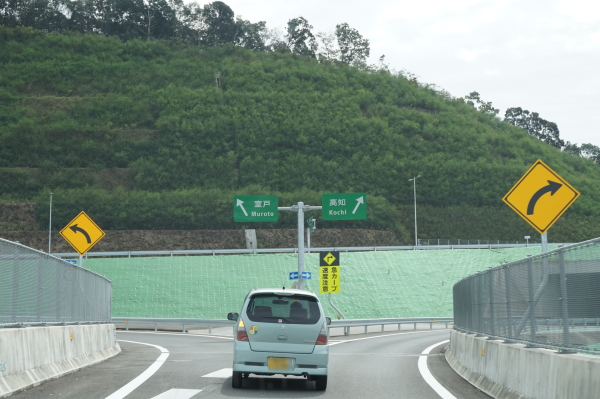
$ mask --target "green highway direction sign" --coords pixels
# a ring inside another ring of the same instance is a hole
[[[275,195],[255,195],[251,196],[234,196],[234,222],[269,222],[278,221],[278,197]]]
[[[322,194],[322,220],[352,220],[367,219],[367,198],[365,193],[345,193],[341,194]]]

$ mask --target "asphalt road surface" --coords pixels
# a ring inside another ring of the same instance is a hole
[[[122,353],[99,364],[42,384],[11,396],[17,399],[49,398],[56,399],[180,399],[219,398],[295,398],[316,397],[341,399],[362,398],[395,398],[418,399],[444,398],[477,399],[490,397],[478,391],[454,372],[446,363],[443,352],[448,343],[438,345],[427,355],[420,355],[426,348],[449,339],[449,330],[423,330],[419,331],[388,332],[331,337],[330,342],[330,355],[328,385],[326,392],[315,391],[314,383],[300,377],[251,377],[243,380],[243,389],[231,388],[232,337],[225,335],[205,335],[171,332],[117,332]],[[426,367],[433,379],[446,390],[445,394],[438,394],[419,370],[418,360],[426,356]]]

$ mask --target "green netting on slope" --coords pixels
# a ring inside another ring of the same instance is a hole
[[[112,316],[117,317],[187,318],[225,318],[228,311],[239,311],[244,297],[251,288],[292,286],[288,273],[297,270],[297,254],[261,254],[255,255],[198,256],[97,259],[85,259],[84,266],[110,279],[113,283]],[[332,302],[349,318],[452,316],[452,285],[462,278],[474,272],[539,253],[539,247],[483,250],[449,250],[362,252],[341,253],[341,292],[332,294]],[[318,253],[305,254],[305,269],[312,272],[315,279],[306,283],[308,290],[318,292]],[[328,304],[327,294],[320,294],[327,315],[336,318],[336,311]]]

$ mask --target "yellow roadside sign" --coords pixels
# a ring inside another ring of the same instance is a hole
[[[60,231],[60,235],[81,255],[83,255],[87,252],[99,241],[105,236],[104,231],[83,211],[78,215]]]
[[[541,234],[546,233],[549,229],[579,196],[579,192],[541,160],[537,160],[503,198],[502,200]]]
[[[340,292],[340,286],[341,266],[320,266],[320,293],[335,293]]]

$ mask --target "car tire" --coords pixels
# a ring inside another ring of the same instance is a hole
[[[327,386],[327,377],[326,375],[324,376],[316,376],[315,379],[316,390],[319,391],[325,391]]]
[[[238,372],[234,371],[232,375],[232,387],[235,388],[241,388],[242,386],[242,372]]]

